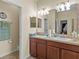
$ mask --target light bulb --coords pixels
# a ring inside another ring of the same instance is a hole
[[[70,6],[71,6],[69,2],[66,2],[65,4],[66,10],[70,10]]]
[[[63,4],[61,4],[60,9],[61,7],[61,11],[65,11],[65,5]]]
[[[57,13],[58,12],[63,11],[70,10],[70,6],[71,6],[69,2],[64,2],[66,3],[62,3],[56,6]]]
[[[45,11],[46,14],[49,14],[49,10],[47,8]]]
[[[38,14],[43,16],[44,15],[50,14],[49,13],[49,9],[47,8],[48,9],[43,9],[39,11],[38,10]]]
[[[38,15],[40,15],[40,13],[42,12],[38,11]]]
[[[58,4],[56,7],[57,12],[59,12],[60,11],[59,6]]]

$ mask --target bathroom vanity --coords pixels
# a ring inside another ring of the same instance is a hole
[[[72,4],[72,5],[70,5],[70,10],[65,10],[66,8],[63,11],[60,9],[60,11],[58,11],[55,8],[52,8],[52,6],[56,7],[55,5],[53,5],[53,3],[52,3],[53,0],[52,0],[49,2],[49,0],[45,0],[44,2],[43,0],[39,0],[39,1],[37,1],[38,3],[37,4],[39,5],[37,7],[38,7],[38,10],[37,10],[38,12],[37,12],[38,16],[37,17],[39,16],[42,20],[43,21],[43,24],[41,24],[42,27],[40,28],[43,29],[42,31],[41,30],[39,30],[39,28],[38,28],[38,24],[36,24],[37,25],[37,27],[36,27],[36,32],[35,32],[37,34],[38,32],[44,32],[45,35],[48,34],[49,37],[45,37],[44,35],[38,36],[38,35],[35,36],[32,36],[30,37],[30,55],[37,58],[37,59],[79,59],[79,40],[77,40],[73,38],[79,38],[79,26],[78,25],[79,25],[79,18],[78,15],[79,15],[79,4]],[[62,37],[64,36],[67,35],[68,37],[74,37],[71,39],[70,38]],[[45,12],[47,10],[48,13],[44,15],[44,13],[47,13]],[[59,5],[61,4],[62,5],[62,2],[61,3],[59,3]],[[39,18],[37,18],[37,21],[38,21]],[[43,12],[40,12],[40,10]],[[42,15],[40,13],[43,13]],[[53,34],[53,37],[52,37],[52,34]],[[55,34],[58,34],[58,35],[55,35]],[[63,36],[60,36],[60,35],[63,35]],[[57,36],[60,36],[60,37],[57,37]],[[41,7],[43,7],[42,9]],[[49,10],[47,10],[48,8]],[[41,3],[43,3],[41,4]],[[65,2],[64,2],[65,3]],[[68,2],[69,3],[69,2]],[[48,3],[48,4],[47,3]],[[58,5],[57,5],[58,6]],[[64,8],[64,7],[63,7]],[[40,13],[39,12],[40,12]],[[38,23],[38,22],[37,22]],[[34,32],[34,31],[33,32]]]
[[[79,59],[79,42],[78,41],[76,42],[72,40],[73,41],[69,41],[67,40],[68,41],[63,41],[60,39],[61,40],[56,40],[52,38],[46,38],[34,37],[30,37],[30,55],[37,58],[38,59]]]

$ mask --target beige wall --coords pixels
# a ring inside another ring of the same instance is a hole
[[[36,33],[39,32],[44,32],[44,25],[42,25],[42,28],[30,28],[30,34]],[[44,24],[43,22],[42,24]]]
[[[2,11],[6,13],[7,15],[7,19],[4,20],[7,21],[11,23],[11,38],[9,40],[1,41],[0,42],[0,57],[1,57],[17,49],[18,48],[19,40],[19,8],[15,7],[17,6],[10,5],[0,1],[0,11]],[[10,40],[12,40],[12,43],[9,43]]]
[[[48,21],[48,26],[49,28],[48,29],[52,31],[55,30],[55,26],[56,14],[56,10],[54,8],[52,11],[51,9],[47,17]]]

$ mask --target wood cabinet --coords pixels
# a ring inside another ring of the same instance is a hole
[[[30,38],[30,55],[34,57],[36,57],[36,59],[79,59],[79,46],[67,44],[53,41],[42,39],[34,38]]]
[[[46,59],[46,42],[47,41],[43,40],[38,39],[37,42],[37,59]]]
[[[79,59],[79,53],[67,50],[65,50],[63,49],[61,53],[61,59]]]
[[[61,58],[62,59],[76,59],[76,54],[78,53],[66,50],[62,50],[61,55],[62,53]]]
[[[30,42],[30,55],[34,57],[36,57],[36,39],[31,39]]]
[[[47,46],[47,59],[59,59],[59,48],[53,47],[51,46]]]
[[[79,53],[77,53],[76,58],[77,59],[79,59]]]
[[[37,46],[37,58],[40,59],[46,59],[46,45],[44,44],[38,43]]]

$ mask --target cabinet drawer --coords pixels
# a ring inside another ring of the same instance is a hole
[[[70,51],[62,49],[61,55],[61,59],[78,59],[76,58],[77,54],[78,53]]]
[[[37,43],[46,44],[46,40],[41,39],[37,39]]]
[[[60,44],[58,42],[48,41],[47,40],[47,45],[50,46],[59,47]]]
[[[64,49],[71,50],[77,52],[79,52],[79,46],[73,45],[62,43],[51,41],[47,41],[47,45],[50,46],[52,46]]]
[[[35,38],[29,40],[32,42],[36,42],[37,40],[38,39],[33,39]]]

